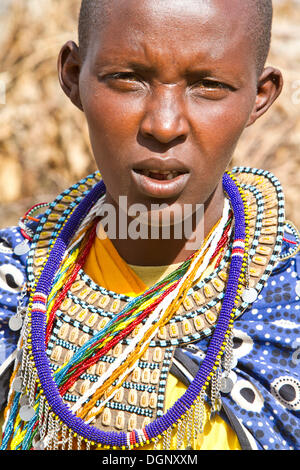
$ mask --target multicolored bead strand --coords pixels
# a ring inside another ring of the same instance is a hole
[[[225,295],[232,252],[242,257],[243,241],[236,240],[233,234],[234,223],[228,222],[213,254],[216,258],[202,278],[194,280],[184,302],[166,325],[163,332],[155,336],[149,347],[149,355],[137,362],[137,376],[132,373],[120,388],[122,402],[116,397],[107,402],[103,411],[98,414],[104,399],[100,397],[93,412],[98,413],[93,422],[98,429],[117,430],[114,441],[96,442],[83,437],[67,425],[52,410],[39,380],[35,378],[36,370],[33,359],[31,332],[32,296],[29,307],[29,313],[24,315],[24,326],[16,364],[17,368],[11,386],[3,443],[1,448],[22,449],[90,448],[94,449],[119,448],[120,430],[124,430],[126,444],[120,448],[133,448],[154,442],[158,449],[190,448],[194,446],[193,438],[203,430],[203,425],[211,413],[218,409],[219,391],[225,394],[225,382],[220,389],[220,372],[231,381],[229,373],[236,364],[229,359],[232,347],[232,325],[224,338],[225,344],[216,358],[215,368],[194,402],[177,421],[153,439],[146,432],[150,418],[155,424],[164,412],[166,387],[160,384],[152,387],[156,399],[160,397],[153,412],[149,406],[144,410],[139,407],[143,394],[143,377],[140,372],[146,367],[156,365],[151,356],[159,349],[162,383],[166,380],[176,347],[201,340],[208,344],[217,324]],[[77,277],[61,307],[54,313],[65,285],[71,277],[71,266],[79,262],[88,234],[88,225],[98,214],[94,205],[84,217],[71,239],[55,272],[46,303],[47,314],[45,324],[51,332],[46,353],[52,376],[60,393],[73,373],[81,368],[82,374],[71,389],[61,397],[70,410],[119,357],[126,358],[125,351],[137,332],[123,338],[120,347],[112,349],[88,372],[86,367],[97,352],[116,338],[122,326],[129,326],[131,314],[134,322],[138,322],[139,317],[147,308],[150,316],[152,303],[158,306],[168,288],[180,280],[190,268],[193,258],[189,259],[160,284],[147,293],[147,297],[141,296],[134,298],[113,292],[95,284],[83,268],[79,269]],[[265,285],[276,262],[280,261],[291,247],[287,246],[280,257],[281,242],[285,223],[281,188],[274,176],[265,171],[248,168],[236,168],[228,175],[236,186],[243,202],[246,222],[245,250],[233,310],[232,324],[252,304],[251,297],[242,295],[251,289],[256,297]],[[34,294],[38,280],[57,238],[79,203],[90,191],[97,177],[59,204],[58,199],[49,205],[50,216],[41,216],[41,222],[33,238],[34,252],[30,252],[28,257],[29,275],[29,286]],[[29,408],[34,408],[35,414],[30,421],[23,421],[23,405],[30,400]],[[85,414],[87,401],[79,409],[80,417],[89,425],[92,414]],[[137,390],[135,411],[129,409],[131,404],[128,393],[130,389]],[[122,313],[115,322],[111,324],[97,344],[96,337],[103,327]],[[121,409],[129,412],[120,428],[117,419]],[[52,311],[55,318],[52,329],[48,323]],[[83,346],[90,340],[91,356],[89,349],[84,352]],[[21,377],[23,382],[21,392],[18,392]],[[20,356],[21,348],[24,354],[22,362]],[[138,423],[132,432],[133,421]],[[111,391],[105,391],[104,400]],[[164,355],[170,359],[165,364]],[[116,383],[120,379],[117,372]],[[76,361],[72,362],[76,352]],[[70,189],[63,193],[70,194]]]
[[[77,434],[90,441],[99,443],[106,446],[128,447],[127,433],[104,432],[91,426],[87,426],[81,419],[73,415],[61,400],[59,392],[53,381],[45,353],[45,348],[42,340],[45,336],[45,326],[46,304],[49,291],[50,279],[54,277],[55,272],[58,268],[68,244],[84,215],[91,205],[103,190],[100,182],[89,194],[76,209],[63,229],[52,250],[47,263],[41,275],[32,300],[32,352],[39,377],[40,384],[52,410],[59,418],[63,422]],[[149,424],[141,434],[137,433],[131,434],[131,442],[135,441],[135,446],[160,435],[180,419],[193,404],[206,382],[213,373],[215,365],[215,357],[219,354],[228,326],[227,316],[230,316],[233,308],[242,261],[238,254],[232,257],[230,276],[227,289],[229,300],[225,297],[220,315],[219,322],[211,342],[206,359],[197,376],[186,393],[164,416]],[[236,225],[235,234],[235,239],[245,239],[243,212],[243,207],[239,193],[229,176],[224,175],[224,188],[230,198],[234,213]]]

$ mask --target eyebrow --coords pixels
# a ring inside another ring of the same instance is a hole
[[[134,70],[146,72],[151,73],[155,73],[157,69],[153,66],[148,65],[142,62],[132,61],[128,61],[120,60],[116,59],[111,61],[108,63],[101,63],[97,61],[96,65],[100,66],[104,69],[114,67],[120,67],[129,68]],[[195,75],[204,77],[214,75],[217,73],[223,73],[221,74],[227,73],[223,70],[216,70],[219,68],[217,67],[214,69],[213,67],[209,68],[207,65],[202,67],[200,63],[194,66],[188,67],[185,71],[186,76],[190,75],[191,76]]]
[[[219,79],[231,81],[237,81],[241,84],[237,77],[236,76],[232,74],[232,70],[228,71],[217,67],[215,69],[206,67],[201,68],[201,64],[200,66],[196,66],[191,68],[188,68],[185,72],[185,76],[188,77],[195,77],[204,78],[209,77],[218,79],[219,75]]]
[[[217,59],[216,62],[210,54],[204,56],[211,64],[204,63],[202,66],[200,57],[194,61],[194,64],[189,64],[187,68],[184,70],[182,75],[186,78],[197,78],[202,79],[210,77],[222,82],[226,82],[231,86],[239,88],[244,85],[244,81],[233,73],[231,66],[229,69],[221,67]],[[118,50],[110,49],[108,52],[110,57],[104,56],[107,54],[97,56],[96,66],[100,68],[103,73],[108,69],[122,67],[125,69],[131,69],[136,72],[144,73],[151,76],[155,76],[157,69],[154,65],[147,64],[147,59],[142,57],[137,59],[133,58],[125,58],[120,56]],[[115,51],[115,55],[111,56]]]
[[[156,70],[156,68],[152,66],[146,64],[142,62],[134,61],[130,60],[130,61],[120,58],[116,57],[112,59],[109,59],[109,61],[106,61],[105,58],[96,61],[96,66],[98,66],[102,68],[103,69],[114,67],[118,67],[131,68],[135,70],[139,70],[145,72],[150,72],[154,73]]]

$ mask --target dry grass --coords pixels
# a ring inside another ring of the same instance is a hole
[[[281,69],[284,79],[284,88],[282,94],[268,113],[257,121],[254,126],[246,130],[237,149],[234,159],[235,164],[247,165],[266,169],[272,171],[281,181],[286,197],[286,216],[300,226],[300,154],[299,150],[300,146],[300,33],[299,29],[300,13],[300,1],[282,0],[276,2],[272,46],[268,63]]]
[[[68,39],[77,39],[76,26],[80,0],[13,0],[10,8],[0,16],[0,38],[2,46],[0,52],[0,86],[5,84],[6,89],[5,104],[0,104],[0,169],[0,228],[15,223],[28,207],[37,202],[49,201],[65,187],[95,169],[91,156],[87,130],[83,115],[69,103],[59,86],[56,70],[57,55],[61,45]],[[298,202],[300,191],[300,177],[300,35],[299,31],[300,9],[299,0],[276,1],[272,51],[268,61],[283,71],[285,82],[284,92],[271,111],[245,132],[235,154],[233,163],[264,168],[272,171],[280,178],[286,193],[288,218],[300,223],[300,206]]]

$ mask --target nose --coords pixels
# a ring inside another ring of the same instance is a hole
[[[156,88],[148,98],[144,115],[140,125],[140,133],[146,138],[152,138],[163,144],[168,144],[179,138],[183,139],[187,137],[189,130],[189,124],[186,116],[184,98],[181,92],[176,87],[176,85],[161,85]]]

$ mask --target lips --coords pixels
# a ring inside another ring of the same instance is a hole
[[[158,180],[163,181],[167,180],[168,181],[172,180],[185,173],[184,171],[179,171],[173,170],[165,171],[157,169],[158,170],[149,170],[151,169],[139,170],[137,169],[133,171],[135,171],[140,174],[150,178]]]
[[[147,197],[165,199],[178,197],[185,187],[191,174],[189,173],[182,173],[174,170],[170,171],[154,170],[132,170],[132,179],[134,184],[138,191]]]
[[[177,158],[164,156],[164,157],[157,156],[142,160],[132,167],[131,173],[133,183],[137,190],[148,197],[155,198],[175,198],[183,191],[191,175],[190,169]]]

